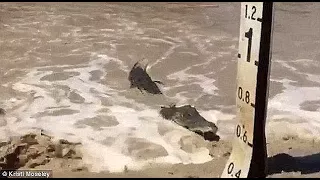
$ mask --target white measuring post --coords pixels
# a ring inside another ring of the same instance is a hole
[[[232,151],[221,176],[223,178],[238,178],[259,177],[264,178],[267,174],[267,154],[265,134],[265,125],[267,109],[267,105],[269,81],[269,73],[271,61],[271,50],[273,15],[273,2],[241,2],[240,26],[239,43],[238,63],[237,74],[237,87],[236,94],[237,122],[235,130],[235,136]]]

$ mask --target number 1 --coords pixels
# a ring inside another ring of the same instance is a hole
[[[248,42],[247,57],[247,62],[250,62],[251,54],[252,39],[253,31],[251,27],[248,32],[245,32],[245,37],[248,38]]]
[[[249,5],[245,5],[246,10],[245,11],[245,18],[247,18],[247,6]]]

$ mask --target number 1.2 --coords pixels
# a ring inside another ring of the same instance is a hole
[[[256,18],[254,16],[256,12],[256,7],[254,6],[252,6],[252,12],[251,16],[249,15],[248,14],[248,5],[245,5],[245,9],[246,7],[245,12],[245,18],[252,19],[252,20],[256,20]]]

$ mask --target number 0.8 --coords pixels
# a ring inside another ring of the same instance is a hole
[[[250,101],[250,95],[249,91],[246,91],[245,94],[245,98],[243,99],[243,91],[242,87],[239,87],[238,90],[238,98],[241,100],[244,100],[248,105]]]

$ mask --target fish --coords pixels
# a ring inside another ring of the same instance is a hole
[[[157,84],[165,85],[162,82],[157,80],[153,81],[149,75],[146,70],[148,66],[148,64],[143,68],[139,62],[140,61],[136,62],[129,73],[128,79],[130,82],[130,89],[133,88],[138,88],[142,94],[143,92],[143,90],[151,94],[163,94],[159,88]]]
[[[219,141],[220,137],[216,134],[218,130],[218,127],[213,123],[208,121],[203,117],[200,114],[195,107],[193,107],[190,105],[186,105],[178,107],[174,104],[171,105],[167,107],[163,106],[162,106],[160,111],[160,115],[166,120],[170,120],[183,127],[201,136],[206,140],[211,141]]]

